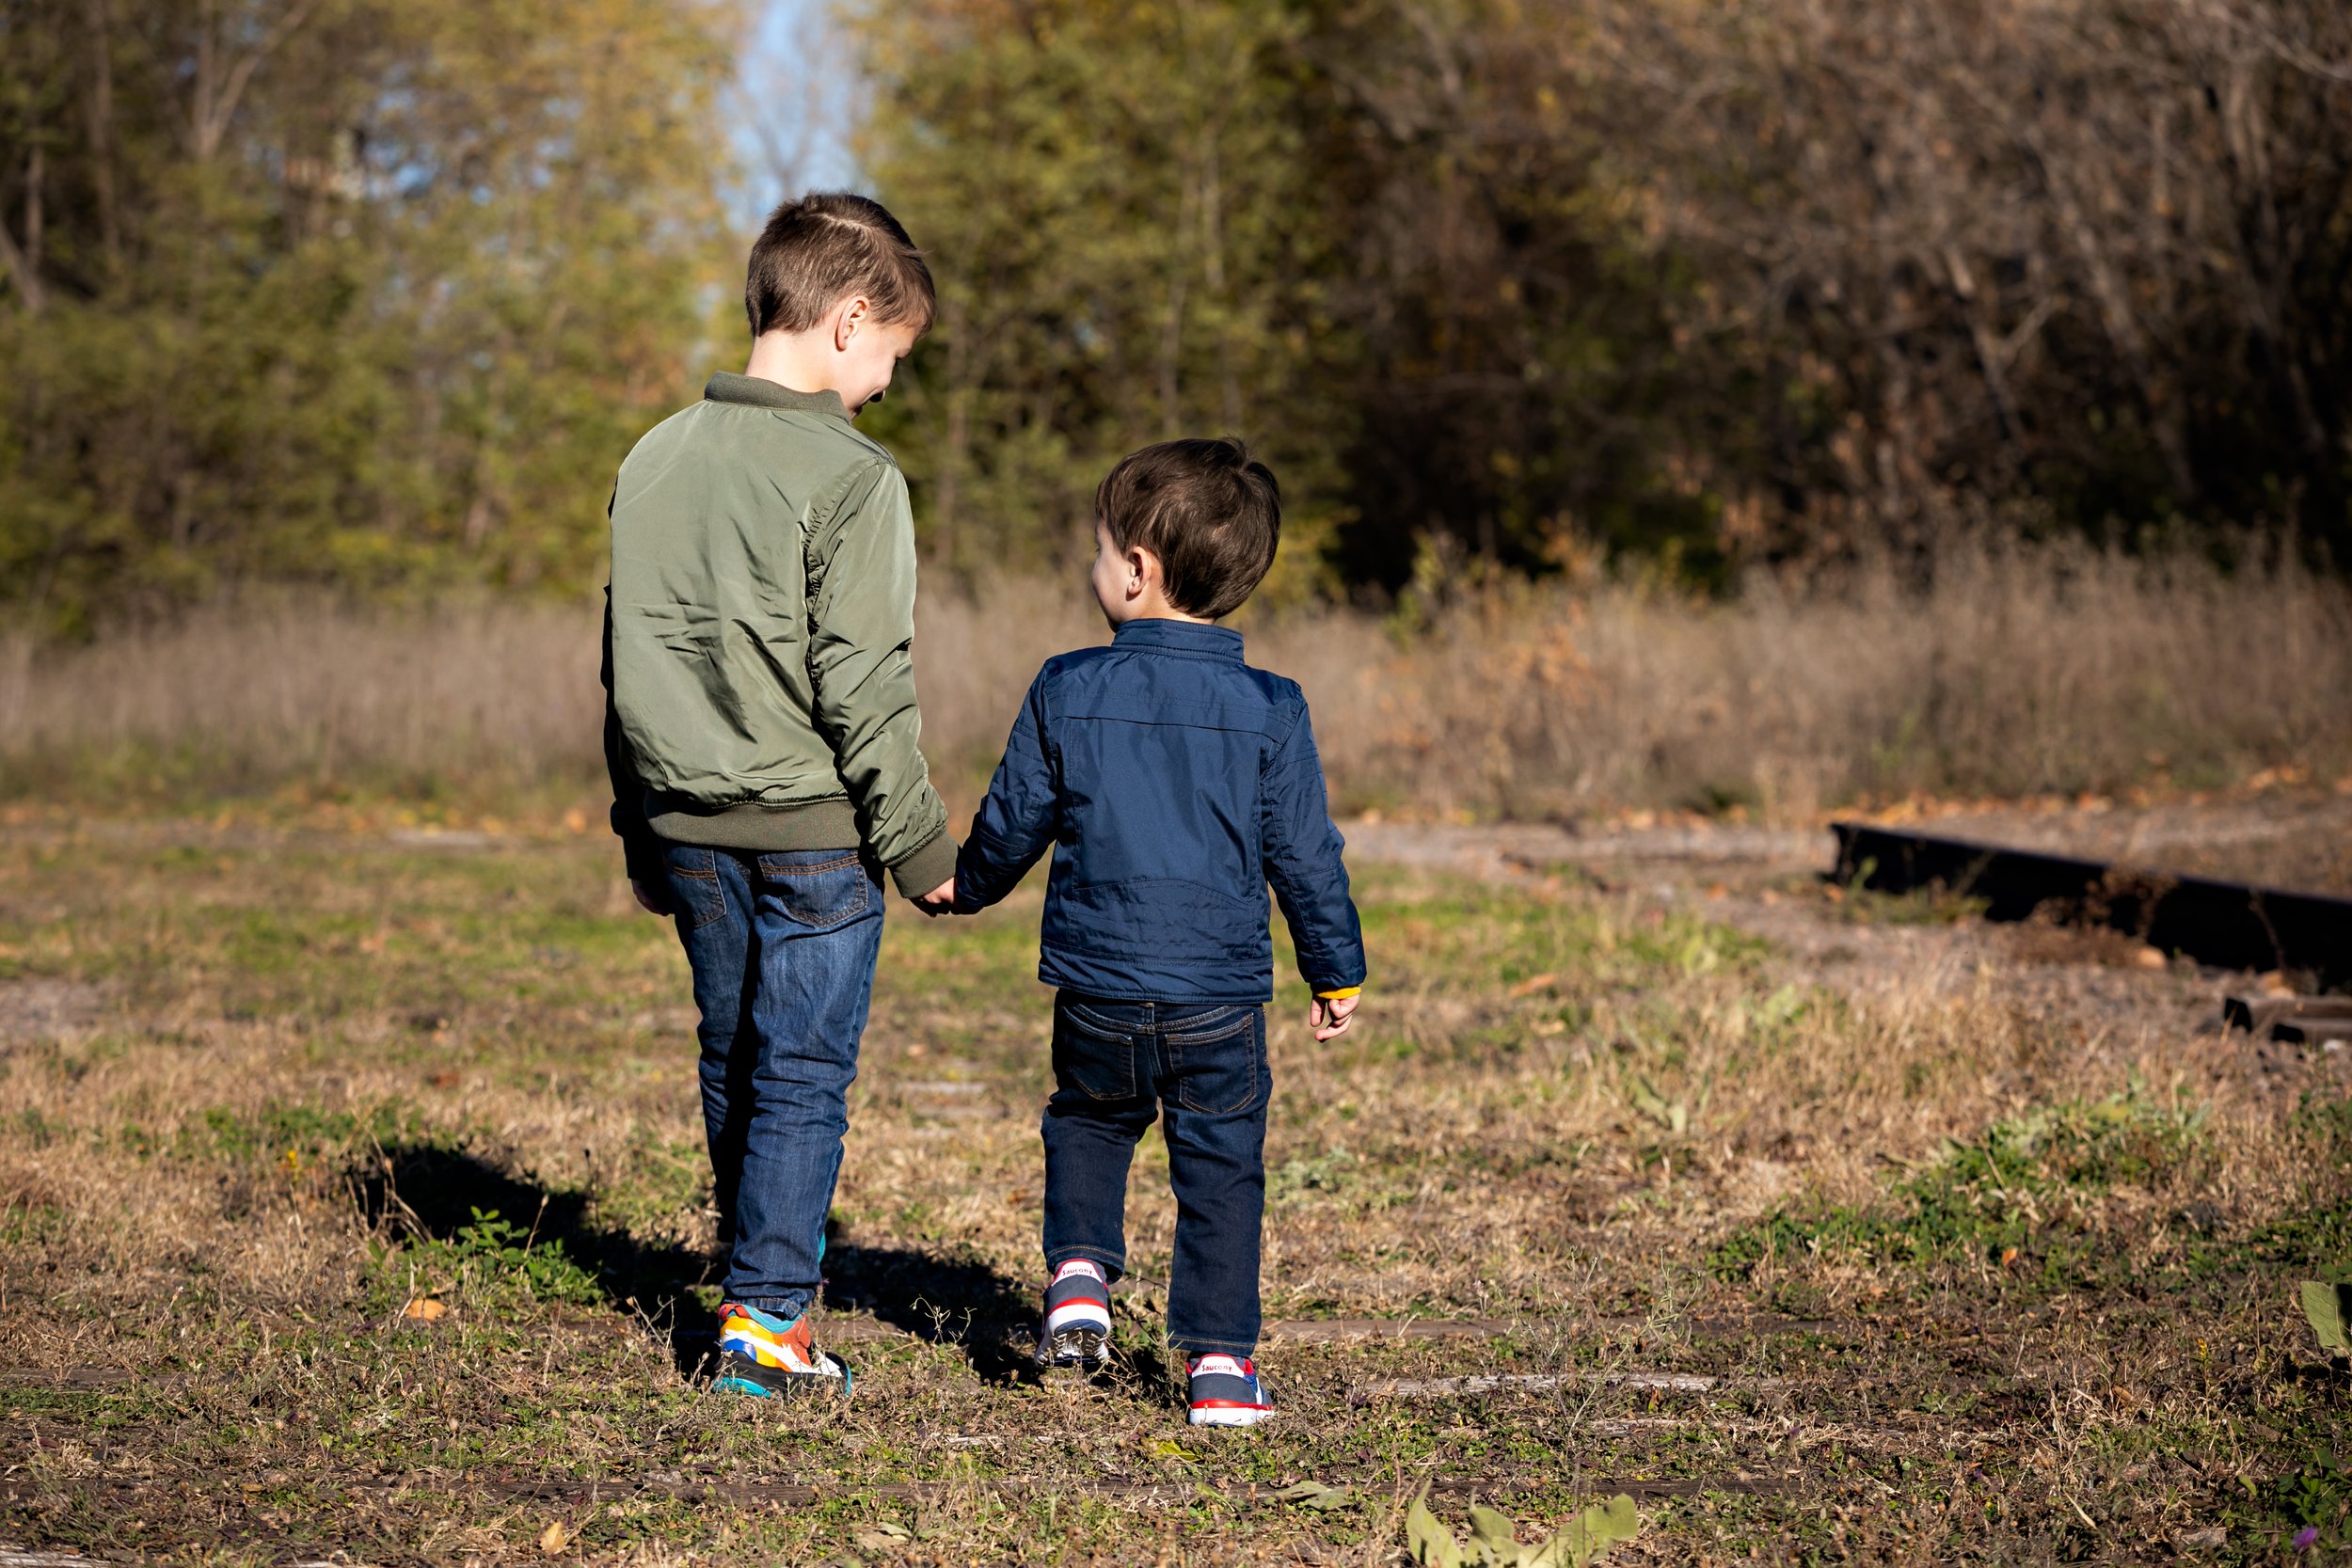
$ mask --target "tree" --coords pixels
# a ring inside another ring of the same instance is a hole
[[[727,144],[709,128],[733,12],[705,0],[6,0],[0,13],[0,578],[10,597],[60,625],[257,576],[381,586],[415,581],[580,582],[591,573],[611,471],[643,425],[687,392],[686,357],[703,338],[714,263],[726,253],[716,188]]]

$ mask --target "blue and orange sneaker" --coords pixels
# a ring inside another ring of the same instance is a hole
[[[852,1374],[846,1361],[816,1348],[805,1315],[787,1321],[755,1307],[730,1303],[720,1307],[720,1363],[712,1390],[758,1397],[773,1397],[809,1393],[830,1393],[849,1397]]]
[[[1189,1423],[1193,1425],[1239,1427],[1256,1424],[1273,1414],[1273,1405],[1261,1382],[1251,1358],[1211,1353],[1187,1359],[1190,1403]]]
[[[1040,1371],[1077,1367],[1090,1373],[1104,1370],[1109,1364],[1111,1325],[1108,1284],[1102,1267],[1089,1259],[1071,1259],[1058,1266],[1045,1291],[1043,1318],[1034,1357]]]

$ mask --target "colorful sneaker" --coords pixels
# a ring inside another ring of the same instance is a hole
[[[712,1390],[758,1397],[771,1397],[815,1392],[835,1393],[846,1399],[850,1391],[851,1376],[848,1363],[815,1347],[805,1315],[787,1321],[755,1307],[730,1303],[720,1307],[720,1364]]]
[[[1045,1291],[1043,1320],[1034,1356],[1040,1370],[1075,1367],[1093,1373],[1107,1367],[1110,1357],[1109,1288],[1102,1267],[1087,1259],[1071,1259],[1058,1267]]]
[[[1263,1420],[1273,1413],[1273,1405],[1260,1381],[1251,1358],[1212,1353],[1188,1359],[1190,1409],[1189,1424],[1210,1426],[1249,1426]]]

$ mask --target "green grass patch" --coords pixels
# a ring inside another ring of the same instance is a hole
[[[2123,1184],[2150,1184],[2195,1156],[2203,1145],[2204,1113],[2185,1100],[2153,1095],[2137,1085],[2101,1101],[2065,1101],[1994,1123],[1973,1143],[1947,1141],[1932,1164],[1897,1182],[1880,1206],[1834,1208],[1811,1214],[1779,1211],[1726,1238],[1708,1258],[1709,1269],[1720,1279],[1746,1279],[1766,1260],[1843,1250],[1894,1265],[1921,1266],[1968,1259],[2025,1265],[2053,1287],[2090,1262],[2090,1243],[2098,1227],[2094,1199]]]

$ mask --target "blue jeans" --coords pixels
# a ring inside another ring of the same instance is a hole
[[[825,1228],[841,1162],[847,1105],[876,971],[884,901],[879,872],[854,849],[754,851],[664,844],[667,880],[701,1018],[699,1077],[726,1266],[723,1297],[790,1319],[807,1310],[818,1291]]]
[[[1259,1265],[1264,1187],[1263,1141],[1272,1084],[1262,1006],[1161,1004],[1099,1000],[1063,991],[1057,994],[1052,1052],[1056,1086],[1041,1121],[1046,1164],[1042,1241],[1049,1272],[1073,1258],[1092,1259],[1116,1280],[1126,1262],[1123,1213],[1133,1148],[1161,1109],[1178,1212],[1168,1309],[1168,1340],[1185,1354],[1253,1354],[1260,1328]]]

